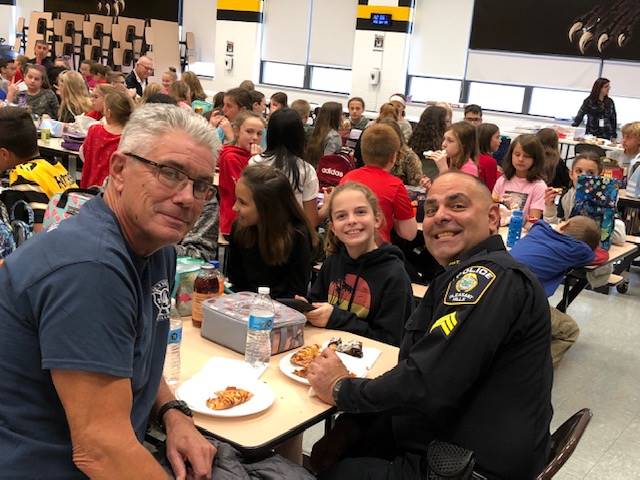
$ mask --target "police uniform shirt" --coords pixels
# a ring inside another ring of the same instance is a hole
[[[445,269],[432,283],[420,306],[407,322],[397,367],[376,379],[350,379],[343,382],[337,399],[338,409],[354,413],[383,412],[391,416],[395,445],[400,452],[423,453],[431,439],[445,440],[472,450],[476,453],[477,470],[492,478],[532,478],[542,470],[549,455],[549,426],[552,414],[551,402],[552,368],[550,354],[550,326],[549,309],[543,289],[533,275],[507,253],[500,236],[492,236],[479,244]]]

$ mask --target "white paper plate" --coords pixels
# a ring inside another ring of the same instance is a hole
[[[359,377],[364,378],[382,352],[376,348],[368,347],[363,347],[363,358],[358,358],[342,353],[337,353],[338,356],[349,371]],[[293,373],[296,370],[304,368],[293,364],[290,361],[292,356],[298,349],[297,349],[281,358],[279,365],[281,372],[288,377],[300,383],[309,385],[308,380]],[[323,349],[328,345],[328,341],[323,344]]]
[[[279,363],[279,367],[282,373],[293,380],[306,385],[310,385],[309,384],[308,380],[293,373],[296,370],[304,368],[297,365],[292,364],[290,360],[293,355],[297,350],[293,351],[283,357],[282,357]]]
[[[259,380],[245,379],[237,379],[232,381],[223,379],[215,380],[203,381],[202,377],[194,377],[180,386],[176,392],[176,396],[180,399],[185,401],[193,411],[204,414],[217,417],[240,417],[255,414],[263,411],[270,407],[274,400],[274,395],[270,387],[265,383]],[[243,404],[224,410],[213,410],[207,407],[206,400],[214,396],[216,391],[224,390],[228,386],[233,386],[250,391],[253,395],[248,401]]]

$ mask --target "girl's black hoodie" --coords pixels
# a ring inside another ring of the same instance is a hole
[[[334,306],[327,328],[347,331],[393,345],[399,346],[406,321],[412,312],[413,304],[411,284],[409,277],[404,268],[403,255],[399,248],[389,244],[384,245],[355,259],[351,259],[343,245],[335,254],[327,258],[307,297],[312,302],[328,302]]]

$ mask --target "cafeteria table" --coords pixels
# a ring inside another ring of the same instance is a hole
[[[51,138],[47,140],[38,139],[38,146],[41,153],[46,156],[60,157],[64,166],[65,166],[73,179],[78,179],[78,170],[77,161],[79,157],[79,153],[76,151],[66,149],[62,147],[62,138]]]
[[[274,403],[266,410],[250,416],[230,418],[214,417],[194,412],[194,419],[196,426],[248,455],[256,455],[282,444],[315,424],[331,418],[336,411],[335,407],[326,404],[316,397],[309,397],[309,386],[295,381],[285,376],[279,369],[279,360],[290,352],[285,352],[271,357],[270,364],[261,377],[272,389],[275,397]],[[185,317],[184,321],[181,354],[182,358],[181,379],[186,381],[202,369],[209,359],[214,356],[235,359],[243,359],[242,355],[206,339],[200,336],[200,329],[193,327],[189,317]],[[393,346],[346,332],[305,326],[305,344],[316,343],[320,344],[337,335],[345,339],[357,339],[362,341],[363,346],[377,348],[382,352],[368,374],[368,378],[374,378],[390,370],[397,364],[398,348]]]

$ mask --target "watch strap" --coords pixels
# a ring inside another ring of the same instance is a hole
[[[178,410],[186,416],[190,417],[194,416],[191,410],[185,402],[181,400],[172,400],[162,405],[158,410],[157,415],[157,420],[160,425],[164,427],[163,417],[165,413],[169,410],[174,409]]]

